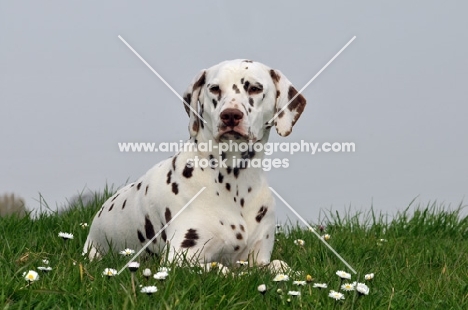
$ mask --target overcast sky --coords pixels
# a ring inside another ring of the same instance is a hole
[[[356,153],[330,153],[289,155],[280,153],[274,157],[289,158],[290,168],[273,170],[268,174],[270,185],[308,220],[317,221],[320,210],[367,210],[373,205],[376,210],[391,214],[404,209],[414,197],[421,204],[436,201],[455,207],[468,195],[468,86],[468,3],[463,1],[345,1],[341,3],[321,1],[288,2],[256,1],[185,1],[140,3],[127,1],[34,1],[0,1],[0,193],[13,192],[25,198],[29,209],[39,208],[39,192],[52,208],[84,190],[102,190],[106,183],[117,187],[136,179],[170,153],[119,153],[117,142],[171,142],[188,139],[188,118],[179,99],[117,38],[119,34],[130,44],[181,94],[199,71],[227,59],[248,58],[281,70],[299,90],[355,35],[356,40],[303,92],[309,103],[290,136],[283,139],[272,131],[271,142],[355,142]],[[280,218],[291,217],[281,202],[277,201]]]

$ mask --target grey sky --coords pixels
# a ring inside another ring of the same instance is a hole
[[[116,142],[170,142],[188,139],[188,119],[180,101],[116,36],[121,35],[181,94],[199,71],[226,59],[247,58],[259,61],[282,71],[299,90],[354,34],[358,38],[304,91],[308,106],[289,137],[283,139],[272,132],[271,141],[356,142],[356,153],[289,155],[290,167],[269,172],[270,185],[307,219],[316,221],[320,208],[367,210],[373,204],[376,209],[392,214],[403,209],[415,196],[423,204],[435,200],[456,206],[468,195],[468,121],[468,34],[467,3],[462,1],[375,1],[319,2],[223,1],[144,3],[123,1],[37,2],[0,1],[0,103],[2,120],[0,124],[0,192],[15,192],[26,199],[29,208],[37,208],[39,191],[52,207],[84,189],[99,190],[107,183],[119,186],[138,177],[170,153],[119,153]],[[279,217],[288,214],[278,201]]]

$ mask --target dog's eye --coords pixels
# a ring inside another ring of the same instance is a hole
[[[248,90],[249,94],[251,95],[261,93],[263,90],[263,88],[259,86],[256,86],[252,85]]]
[[[220,89],[218,85],[214,85],[209,88],[210,92],[212,92],[214,94],[218,94],[220,93]]]

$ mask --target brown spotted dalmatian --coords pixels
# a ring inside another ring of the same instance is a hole
[[[99,257],[112,249],[117,251],[129,248],[139,250],[203,187],[207,187],[146,249],[147,253],[160,255],[166,250],[169,261],[177,260],[181,255],[198,263],[219,262],[230,265],[242,260],[261,266],[269,265],[275,237],[275,203],[262,168],[237,163],[236,159],[262,160],[265,153],[253,149],[241,151],[234,148],[220,153],[216,148],[220,143],[237,144],[241,142],[266,144],[273,123],[267,122],[296,95],[297,91],[280,71],[272,69],[263,64],[247,60],[234,60],[223,62],[199,73],[184,94],[184,99],[192,108],[185,107],[190,119],[189,126],[190,142],[198,146],[211,141],[213,149],[201,148],[183,151],[156,165],[135,182],[124,187],[106,201],[93,220],[84,248],[90,259]],[[279,135],[287,137],[306,106],[306,101],[300,93],[273,122]],[[195,158],[211,161],[209,166],[195,165]],[[194,112],[195,110],[206,122],[202,121]]]

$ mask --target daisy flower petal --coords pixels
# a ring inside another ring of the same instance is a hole
[[[26,273],[25,271],[23,274],[24,279],[29,282],[31,283],[35,281],[39,280],[39,276],[37,272],[33,270],[30,270]]]
[[[313,286],[315,288],[323,289],[327,288],[327,284],[325,283],[314,283]]]
[[[140,291],[141,293],[145,293],[149,295],[153,294],[153,293],[157,292],[157,287],[155,286],[144,286],[146,287],[142,287]]]
[[[288,291],[288,295],[295,296],[299,296],[302,294],[298,291]]]
[[[351,274],[344,271],[340,271],[340,270],[336,272],[336,276],[337,275],[342,279],[351,279]]]
[[[287,281],[289,280],[289,276],[284,274],[277,274],[273,280],[274,282]]]
[[[305,286],[306,285],[306,281],[293,281],[293,284],[296,285],[301,286]]]
[[[64,239],[65,240],[69,239],[73,239],[73,234],[69,233],[61,232],[59,232],[58,236]]]
[[[344,295],[341,293],[337,292],[333,290],[331,290],[328,296],[336,300],[341,300],[345,299]]]
[[[112,277],[117,275],[117,270],[110,268],[105,268],[105,269],[102,274],[104,276]]]

